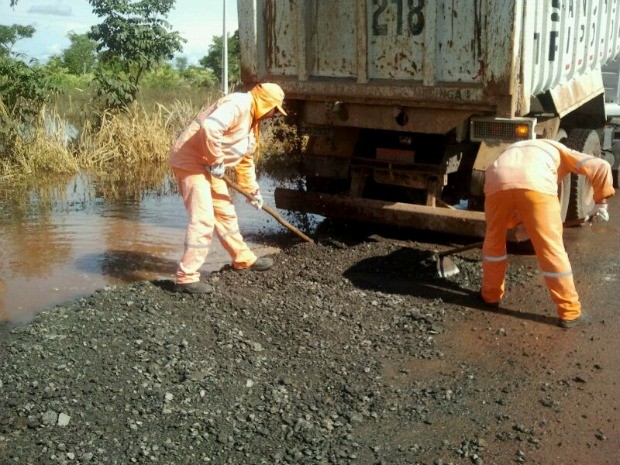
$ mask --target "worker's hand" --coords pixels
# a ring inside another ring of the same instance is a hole
[[[607,204],[596,204],[588,216],[589,221],[596,223],[608,222],[609,218],[609,215],[607,207]]]
[[[261,195],[259,190],[257,190],[253,195],[251,200],[248,201],[258,210],[262,209],[263,205],[263,199]]]
[[[209,166],[208,169],[212,176],[221,179],[224,177],[225,172],[225,168],[224,163],[220,163],[218,164]]]

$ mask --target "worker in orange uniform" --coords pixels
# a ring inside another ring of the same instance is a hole
[[[263,201],[256,179],[254,159],[258,146],[260,121],[278,114],[286,115],[283,107],[284,91],[275,83],[261,83],[248,92],[233,93],[223,97],[198,115],[178,138],[169,156],[169,163],[176,178],[189,219],[185,237],[184,250],[176,272],[175,291],[196,294],[205,294],[214,291],[211,285],[200,281],[200,269],[206,259],[211,243],[214,230],[223,246],[230,255],[234,270],[268,270],[273,264],[273,259],[266,257],[257,258],[244,241],[240,233],[235,209],[223,177],[227,168],[234,167],[238,185],[253,196],[251,203],[258,209],[262,208]]]
[[[589,322],[589,315],[582,309],[574,283],[572,270],[562,239],[563,228],[558,197],[557,185],[569,172],[586,176],[593,186],[595,206],[588,216],[591,221],[598,222],[608,221],[607,199],[615,194],[610,165],[602,159],[570,149],[561,143],[552,140],[540,139],[516,142],[507,147],[486,171],[485,196],[486,233],[482,251],[483,280],[480,296],[487,305],[498,306],[504,294],[505,273],[507,266],[506,236],[507,230],[520,224],[524,226],[531,239],[546,285],[560,317],[559,325],[564,328],[570,328]]]

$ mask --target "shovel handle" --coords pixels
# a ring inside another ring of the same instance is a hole
[[[484,242],[478,242],[474,243],[459,247],[448,250],[437,254],[438,257],[441,258],[461,252],[473,249],[482,247],[483,243]]]
[[[260,208],[270,215],[285,227],[306,241],[312,243],[314,243],[313,239],[312,239],[306,235],[297,228],[282,218],[279,214],[269,207],[265,205]],[[227,185],[245,197],[249,200],[253,200],[253,196],[243,190],[237,185],[225,174],[222,179],[226,182]]]
[[[458,253],[469,250],[477,248],[481,248],[483,246],[483,242],[478,242],[447,250],[443,252],[437,253],[437,257],[441,258]],[[563,223],[563,227],[571,227],[589,223],[589,218],[580,218],[578,219],[569,220]]]

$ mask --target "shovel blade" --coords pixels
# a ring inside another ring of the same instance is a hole
[[[458,274],[460,270],[451,258],[447,256],[442,257],[437,257],[436,264],[437,262],[437,270],[438,276],[442,278],[446,278]]]

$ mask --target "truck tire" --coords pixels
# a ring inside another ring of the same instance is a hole
[[[570,173],[570,198],[566,220],[575,220],[585,218],[594,205],[592,186],[585,176],[581,175],[577,175]],[[573,149],[587,154],[591,154],[597,157],[601,157],[601,146],[599,137],[596,131],[589,129],[578,128],[571,131],[565,143],[566,146]]]

